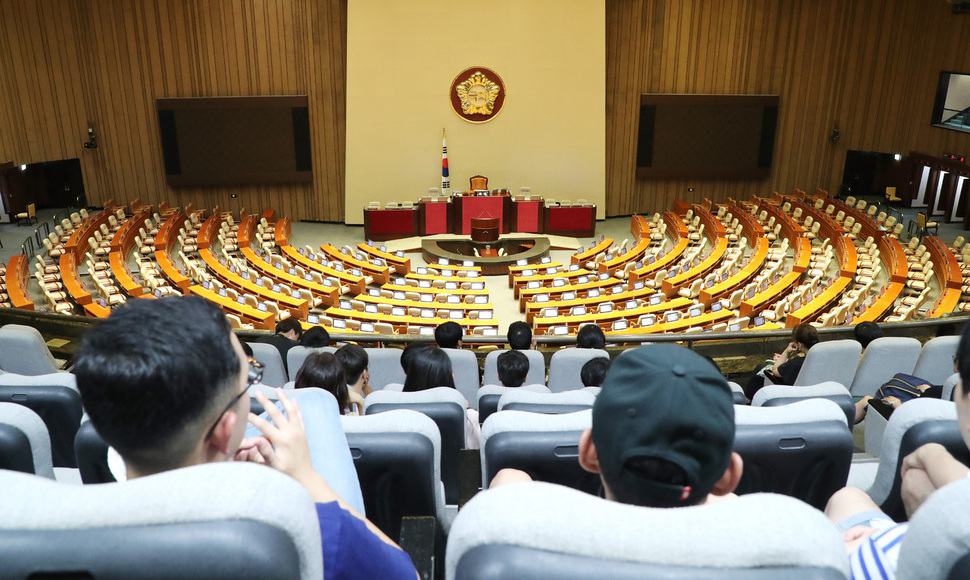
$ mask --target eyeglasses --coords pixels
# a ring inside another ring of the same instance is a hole
[[[225,407],[219,414],[215,422],[206,433],[205,440],[209,439],[222,416],[233,407],[240,398],[248,392],[249,387],[261,382],[263,375],[264,365],[251,358],[249,360],[249,368],[247,374],[247,387],[231,399]]]

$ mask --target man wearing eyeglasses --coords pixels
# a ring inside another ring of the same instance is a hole
[[[131,301],[84,335],[74,368],[83,403],[98,434],[123,457],[129,479],[194,465],[235,459],[262,463],[289,475],[305,487],[315,502],[321,530],[325,578],[413,578],[417,575],[409,557],[370,522],[347,505],[312,466],[302,414],[296,402],[279,392],[283,412],[259,393],[255,396],[267,411],[270,421],[251,414],[248,387],[260,381],[260,369],[249,361],[221,310],[207,301],[192,297]],[[248,420],[264,435],[243,440]]]

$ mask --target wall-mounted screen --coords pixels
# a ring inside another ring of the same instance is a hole
[[[158,99],[156,103],[162,150],[167,182],[173,186],[192,186],[311,182],[312,176],[307,96],[266,96],[259,97],[172,98]]]
[[[944,72],[940,73],[932,120],[932,125],[937,127],[966,132],[970,132],[970,73]]]
[[[641,94],[637,156],[637,176],[643,178],[745,178],[756,179],[768,177],[771,168],[779,105],[778,95],[717,95]]]

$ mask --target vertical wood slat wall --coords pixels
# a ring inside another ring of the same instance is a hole
[[[719,201],[733,195],[745,197],[800,187],[811,191],[817,184],[834,192],[840,183],[847,149],[906,153],[913,149],[939,155],[945,151],[970,152],[970,135],[929,126],[939,71],[970,72],[970,16],[952,15],[948,2],[933,0],[620,0],[607,2],[607,77],[606,194],[608,215],[621,215],[667,208],[675,197],[697,201],[707,196]],[[640,93],[780,94],[780,110],[771,178],[763,180],[636,179],[635,164]],[[834,146],[828,139],[834,126],[842,133]]]
[[[187,0],[0,0],[0,161],[29,162],[80,157],[89,201],[96,204],[109,198],[237,208],[272,208],[298,219],[344,220],[346,0],[264,0],[195,2]],[[846,149],[970,153],[970,135],[930,127],[929,122],[939,71],[970,72],[970,16],[957,16],[940,0],[607,0],[606,196],[608,216],[667,208],[673,199],[727,198],[819,185],[834,191],[840,182]],[[165,183],[154,105],[155,97],[302,94],[309,96],[314,180],[312,184],[170,189]],[[644,180],[634,177],[639,93],[779,93],[781,105],[772,174],[768,180]],[[97,129],[100,148],[91,152],[81,147],[89,123]],[[842,134],[835,146],[827,140],[834,125]]]
[[[255,0],[246,2],[165,0],[150,2],[127,0],[0,0],[0,143],[0,159],[27,163],[79,157],[89,203],[97,204],[108,199],[193,204],[197,207],[274,208],[280,213],[306,219],[337,221],[343,220],[346,0]],[[170,188],[165,182],[154,102],[156,98],[243,95],[287,95],[308,94],[314,179],[312,184]],[[83,150],[88,124],[95,126],[99,143],[98,150]]]

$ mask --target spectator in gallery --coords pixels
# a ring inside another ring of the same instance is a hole
[[[430,347],[430,345],[424,343],[412,342],[407,345],[403,350],[400,359],[400,363],[405,375],[408,373],[410,362],[419,351]]]
[[[532,348],[532,329],[528,323],[521,321],[515,321],[508,326],[507,339],[511,349],[516,350],[528,350]]]
[[[752,401],[755,393],[766,384],[766,378],[771,384],[780,385],[793,385],[800,371],[806,355],[810,348],[819,342],[818,332],[812,324],[804,323],[793,328],[792,339],[783,351],[774,355],[771,363],[760,370],[749,380],[744,390],[747,398]]]
[[[584,387],[600,387],[605,379],[611,364],[611,359],[603,357],[597,357],[586,362],[581,369],[580,376]]]
[[[862,489],[847,487],[833,494],[826,507],[826,515],[844,532],[843,540],[850,555],[852,578],[894,578],[901,546],[908,529],[907,523],[895,523]],[[949,484],[970,477],[970,470],[938,443],[930,443],[922,446],[902,460],[900,468],[902,482],[900,491],[906,513],[910,517],[939,489]],[[959,430],[966,446],[970,447],[970,397],[965,389],[970,379],[970,325],[966,325],[963,330],[955,359],[956,368],[959,375],[954,394]]]
[[[279,352],[285,369],[287,365],[287,355],[289,350],[293,347],[298,345],[303,333],[302,327],[299,321],[293,318],[288,318],[277,322],[274,334],[256,339],[254,342],[264,343],[273,345]]]
[[[507,387],[519,387],[525,383],[530,367],[530,363],[527,356],[517,350],[511,350],[500,353],[496,360],[497,372],[501,385]]]
[[[874,340],[878,338],[882,338],[884,334],[880,326],[873,322],[863,322],[856,325],[853,330],[854,339],[861,344],[863,351]]]
[[[305,331],[299,340],[300,345],[309,348],[320,348],[329,346],[331,341],[329,334],[326,329],[320,326],[313,326],[313,327]]]
[[[599,474],[606,500],[647,507],[671,508],[699,505],[731,497],[741,479],[743,464],[741,457],[733,451],[735,431],[733,397],[725,378],[706,359],[688,349],[670,343],[631,349],[612,363],[592,409],[592,427],[582,433],[579,443],[579,464],[588,472]],[[491,482],[491,487],[532,480],[528,474],[514,469],[502,469]]]
[[[314,352],[307,357],[296,375],[294,387],[298,389],[305,388],[320,388],[332,394],[336,398],[341,415],[356,414],[363,414],[363,398],[355,393],[351,394],[348,388],[343,365],[334,354],[326,352]]]
[[[603,331],[597,324],[585,324],[579,330],[577,337],[577,344],[578,348],[591,349],[604,349],[606,344],[606,339]]]
[[[450,321],[441,324],[436,327],[434,332],[435,340],[439,348],[457,349],[461,347],[462,327],[458,323]]]
[[[366,350],[358,345],[347,344],[338,349],[335,354],[343,365],[346,380],[349,390],[363,398],[372,393],[372,388],[369,382],[370,377],[368,368],[369,362],[369,358]]]
[[[445,351],[437,347],[426,347],[421,349],[417,349],[409,360],[405,382],[403,388],[403,392],[416,392],[441,387],[456,389],[451,359]],[[465,449],[477,449],[480,445],[480,428],[477,411],[469,408],[465,400],[466,415],[465,428]]]
[[[222,311],[212,303],[193,297],[177,297],[146,301],[132,301],[112,312],[111,316],[83,336],[74,367],[78,388],[91,421],[106,443],[121,455],[128,480],[199,464],[234,460],[255,462],[280,471],[300,483],[314,500],[321,535],[324,572],[326,578],[397,578],[413,580],[417,574],[408,555],[375,526],[351,507],[313,464],[301,405],[279,390],[281,410],[259,392],[255,397],[268,413],[266,420],[250,413],[249,386],[259,382],[259,368],[252,366]],[[263,435],[244,440],[247,422],[259,429]]]

